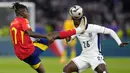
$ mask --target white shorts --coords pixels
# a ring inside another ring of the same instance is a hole
[[[94,57],[89,57],[81,56],[81,55],[77,57],[72,59],[72,60],[77,66],[79,70],[79,72],[83,71],[83,70],[88,68],[91,67],[92,67],[93,71],[95,71],[95,68],[100,64],[106,64],[103,59],[103,56],[102,55],[98,55]]]

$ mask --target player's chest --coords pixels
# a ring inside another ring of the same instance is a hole
[[[78,39],[81,40],[85,40],[89,41],[93,39],[94,39],[94,38],[96,35],[96,33],[90,33],[86,32],[82,34],[77,34]]]

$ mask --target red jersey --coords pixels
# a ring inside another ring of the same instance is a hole
[[[11,23],[10,28],[10,32],[12,39],[13,44],[14,46],[14,50],[16,55],[19,59],[23,60],[29,56],[33,53],[35,49],[32,41],[30,37],[27,33],[24,32],[29,29],[31,30],[31,28],[27,19],[18,17],[16,17]]]

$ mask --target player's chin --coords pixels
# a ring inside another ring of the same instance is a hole
[[[77,24],[75,24],[76,29],[79,25]]]

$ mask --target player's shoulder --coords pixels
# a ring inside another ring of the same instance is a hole
[[[97,24],[88,24],[88,26],[95,26]]]
[[[18,18],[18,20],[22,23],[29,23],[28,19],[24,18]]]
[[[86,25],[90,28],[91,26],[92,28],[101,26],[102,25],[93,24],[90,24]]]
[[[16,17],[11,23],[11,26],[17,26],[18,23],[19,25],[19,18]]]
[[[99,25],[95,24],[87,24],[86,27],[87,32],[91,32],[92,31],[100,28]]]
[[[87,28],[91,28],[96,27],[96,24],[87,24],[87,26],[86,24]]]
[[[24,21],[28,21],[28,19],[24,18],[20,18],[20,20]]]

